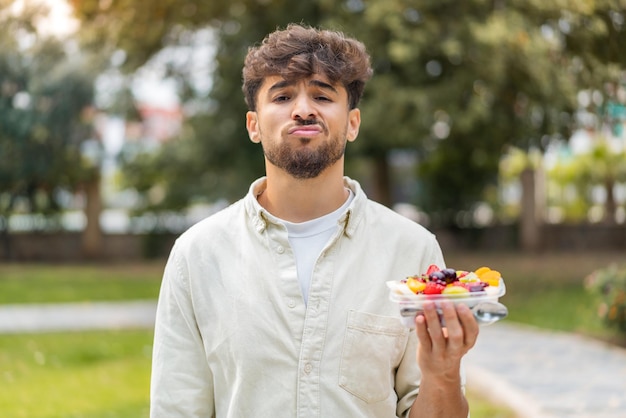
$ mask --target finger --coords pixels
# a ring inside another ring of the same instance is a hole
[[[440,317],[435,304],[431,302],[426,302],[423,306],[426,325],[430,339],[432,342],[433,350],[444,349],[446,344],[446,339],[443,333],[442,326],[441,327]]]
[[[420,346],[420,351],[425,350],[429,352],[432,350],[432,344],[428,330],[426,320],[422,311],[416,315],[415,321],[416,327],[416,331]]]
[[[477,339],[479,331],[479,326],[471,310],[464,304],[459,304],[457,307],[457,312],[459,321],[464,331],[464,344],[466,351],[473,347]]]
[[[447,343],[450,348],[457,349],[463,345],[463,330],[461,325],[459,322],[454,304],[449,301],[443,301],[440,306],[442,313],[442,317],[445,322],[444,336],[447,337]]]
[[[442,317],[445,323],[446,328],[450,329],[451,328],[459,328],[460,326],[457,316],[457,312],[453,303],[449,301],[442,301],[440,304],[441,311],[442,313]]]

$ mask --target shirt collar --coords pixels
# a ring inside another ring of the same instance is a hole
[[[266,177],[261,177],[252,183],[247,194],[244,199],[244,203],[247,215],[252,223],[255,229],[260,233],[264,232],[273,217],[258,202],[257,197],[266,189]],[[339,222],[344,225],[344,232],[348,238],[352,236],[363,217],[367,200],[367,197],[358,182],[348,177],[344,177],[344,185],[354,193],[354,198]]]

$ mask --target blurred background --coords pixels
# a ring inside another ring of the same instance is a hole
[[[626,243],[626,7],[625,1],[508,1],[316,0],[297,2],[278,0],[193,1],[189,0],[0,0],[0,304],[95,302],[99,300],[156,299],[162,266],[175,237],[189,226],[245,195],[250,182],[264,173],[262,149],[249,141],[245,128],[245,105],[241,91],[241,68],[247,48],[278,27],[297,22],[340,30],[365,42],[375,71],[361,104],[363,119],[359,139],[348,147],[346,174],[360,181],[368,196],[419,222],[437,234],[450,266],[472,270],[486,264],[501,270],[507,280],[510,320],[574,332],[626,347],[626,274],[622,265]],[[0,335],[0,367],[12,363],[0,375],[16,391],[0,395],[0,410],[11,410],[13,417],[145,416],[151,335],[149,329],[95,333]],[[69,369],[70,390],[81,390],[97,375],[112,393],[101,395],[103,408],[79,404],[69,405],[53,395],[35,411],[24,406],[37,388]],[[110,382],[129,381],[137,393],[123,402]],[[567,308],[555,316],[556,305]]]
[[[1,260],[161,256],[169,250],[167,238],[162,247],[154,235],[176,235],[194,222],[244,195],[250,181],[263,173],[262,151],[248,140],[243,117],[246,110],[241,91],[241,66],[247,48],[276,28],[293,21],[339,29],[363,40],[371,52],[375,74],[362,101],[363,123],[359,140],[348,148],[348,174],[361,181],[370,197],[415,219],[446,237],[444,246],[489,246],[528,250],[626,247],[626,76],[624,71],[626,32],[622,2],[540,2],[469,1],[456,8],[456,2],[312,1],[294,5],[274,0],[225,2],[156,0],[151,2],[102,0],[5,0],[1,1],[0,208]]]

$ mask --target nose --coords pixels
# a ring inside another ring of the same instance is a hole
[[[300,94],[293,100],[292,118],[298,120],[304,120],[315,119],[317,114],[316,106],[314,102],[308,95],[304,94]]]

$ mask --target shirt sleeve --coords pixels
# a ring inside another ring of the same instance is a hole
[[[179,254],[179,250],[175,244],[165,269],[157,307],[153,351],[150,396],[150,418],[166,418],[183,417],[187,418],[215,416],[212,379],[200,332],[196,320],[189,289],[189,276],[185,261]]]

